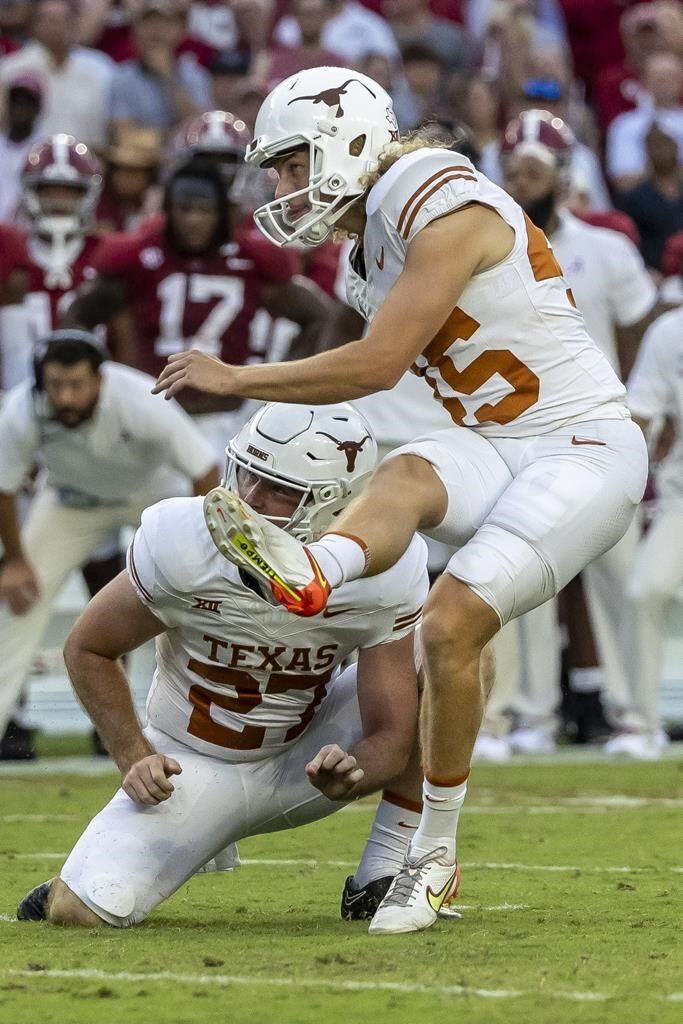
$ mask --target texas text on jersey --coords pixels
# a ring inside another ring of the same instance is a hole
[[[229,760],[259,760],[277,753],[305,731],[325,697],[328,684],[340,663],[356,649],[397,641],[414,630],[427,592],[426,545],[417,536],[399,562],[388,572],[337,589],[324,615],[301,621],[267,602],[244,583],[238,571],[215,548],[204,521],[202,498],[179,498],[166,500],[146,510],[128,553],[128,574],[139,598],[168,628],[156,641],[157,665],[147,707],[150,724],[202,753]]]

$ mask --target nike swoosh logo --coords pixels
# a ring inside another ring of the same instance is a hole
[[[380,255],[375,258],[377,266],[380,271],[384,269],[384,249],[383,245],[380,249]]]
[[[352,905],[360,899],[365,895],[365,890],[362,890],[352,895],[345,895],[344,902],[346,907]]]
[[[398,822],[398,826],[403,828],[408,829],[416,830],[419,827],[416,825],[412,825],[402,820]]]
[[[457,866],[449,877],[442,889],[434,893],[430,886],[427,886],[427,900],[432,910],[437,914],[449,893],[452,886],[455,880],[457,872]]]
[[[323,617],[328,618],[332,618],[343,614],[356,612],[359,610],[352,608],[346,608],[334,610],[327,607],[322,612]]]
[[[571,440],[571,445],[591,445],[606,446],[606,442],[603,442],[599,440],[589,439],[579,439],[574,435]]]

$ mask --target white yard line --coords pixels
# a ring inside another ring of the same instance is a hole
[[[75,979],[110,982],[156,982],[216,986],[223,987],[232,985],[253,988],[266,987],[354,992],[383,991],[404,994],[451,996],[457,995],[487,999],[515,999],[529,995],[537,997],[539,993],[514,989],[490,989],[456,985],[444,986],[405,982],[381,981],[353,981],[313,978],[264,977],[214,974],[175,974],[171,972],[146,973],[110,972],[92,969],[66,970],[49,969],[44,971],[10,970],[3,972],[6,976],[36,979]],[[548,998],[578,1002],[602,1002],[611,997],[601,992],[552,990],[543,989],[542,994]]]
[[[615,796],[577,798],[560,798],[552,804],[509,804],[504,806],[491,804],[465,804],[464,813],[470,814],[498,816],[531,815],[564,815],[576,813],[602,813],[606,810],[637,810],[650,807],[669,808],[683,808],[683,799],[679,800],[671,798],[633,798],[619,795]],[[43,823],[87,820],[88,814],[0,814],[0,822],[11,824],[16,823]],[[367,814],[375,812],[376,805],[368,803],[353,803],[341,809],[342,813],[358,813]]]
[[[41,814],[8,814],[0,816],[0,821],[7,823],[30,823],[35,822],[40,823],[72,821],[79,820],[80,816],[72,814],[53,814],[49,815]]]
[[[100,775],[116,772],[109,759],[89,756],[76,756],[64,758],[55,757],[40,759],[34,762],[0,762],[0,776],[26,776],[51,774]],[[606,765],[610,764],[617,768],[621,765],[633,762],[608,759],[598,750],[591,748],[567,747],[558,750],[555,754],[532,757],[514,756],[512,760],[506,764],[506,771],[519,767],[538,766],[564,766],[575,763]],[[663,760],[683,760],[683,741],[669,744],[663,752]]]
[[[463,869],[482,870],[527,871],[557,873],[606,873],[611,874],[646,873],[656,870],[650,867],[574,865],[532,864],[509,862],[460,862]],[[241,864],[245,866],[291,867],[336,867],[346,868],[358,866],[356,861],[285,858],[241,858]],[[52,860],[65,859],[69,854],[65,852],[50,852],[36,852],[12,854],[13,859],[42,860]],[[675,866],[665,869],[677,873],[683,872],[683,866]]]

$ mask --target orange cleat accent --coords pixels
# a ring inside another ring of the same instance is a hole
[[[278,603],[291,613],[304,617],[310,617],[321,613],[327,605],[331,587],[314,558],[306,548],[304,548],[314,573],[314,577],[309,583],[302,587],[284,586],[272,579],[270,584],[272,593]]]

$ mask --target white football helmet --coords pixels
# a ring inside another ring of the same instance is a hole
[[[304,543],[308,543],[330,526],[336,517],[361,490],[377,464],[377,444],[367,421],[349,404],[314,406],[269,403],[257,411],[226,447],[226,468],[224,486],[238,493],[240,472],[245,470],[266,480],[299,492],[301,496],[298,506],[289,519],[278,515],[267,517],[276,525],[288,531]]]
[[[273,160],[303,147],[308,147],[310,158],[309,181],[307,187],[280,199],[276,199],[255,210],[254,219],[261,231],[279,247],[298,240],[309,246],[317,246],[329,237],[337,220],[365,190],[360,178],[375,167],[380,152],[399,137],[391,96],[369,76],[345,68],[319,67],[299,72],[281,82],[263,102],[255,123],[255,137],[247,148],[246,162],[262,167],[268,167]],[[288,201],[303,196],[310,204],[310,210],[293,220],[288,219]]]

